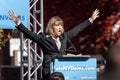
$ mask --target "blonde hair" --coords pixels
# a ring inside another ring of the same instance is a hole
[[[59,17],[57,16],[53,16],[55,17],[52,17],[49,21],[47,25],[46,30],[45,32],[49,34],[53,34],[52,35],[54,34],[53,27],[54,26],[56,21],[61,22],[62,27],[64,24],[63,20]],[[64,28],[63,27],[62,34],[64,32]]]

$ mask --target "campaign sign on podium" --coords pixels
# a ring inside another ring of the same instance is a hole
[[[8,12],[10,11],[8,10],[13,10],[16,14],[17,15],[18,15],[21,22],[27,27],[28,23],[28,19],[29,5],[29,0],[0,0],[0,28],[7,29],[15,29],[15,25],[13,21],[7,16],[9,16]]]
[[[56,72],[62,72],[65,78],[65,80],[97,80],[97,75],[96,77],[97,73],[96,60],[95,58],[81,57],[65,57],[61,58],[55,59],[55,61],[51,63],[51,73]]]

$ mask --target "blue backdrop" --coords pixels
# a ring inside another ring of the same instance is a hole
[[[0,28],[7,29],[14,29],[15,27],[15,25],[13,21],[8,18],[8,11],[11,10],[15,11],[16,14],[20,16],[20,20],[26,27],[28,23],[28,12],[29,4],[29,0],[0,0]]]

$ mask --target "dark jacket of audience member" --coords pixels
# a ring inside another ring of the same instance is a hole
[[[98,80],[120,80],[120,45],[118,44],[113,44],[109,49],[107,55],[106,65],[104,74],[103,75],[101,78],[101,79]]]

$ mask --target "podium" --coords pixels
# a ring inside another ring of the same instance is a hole
[[[51,61],[51,73],[55,72],[59,72],[63,73],[63,74],[65,78],[65,80],[97,80],[97,63],[96,58],[91,58],[88,56],[63,56],[63,57],[55,59],[52,63]]]

